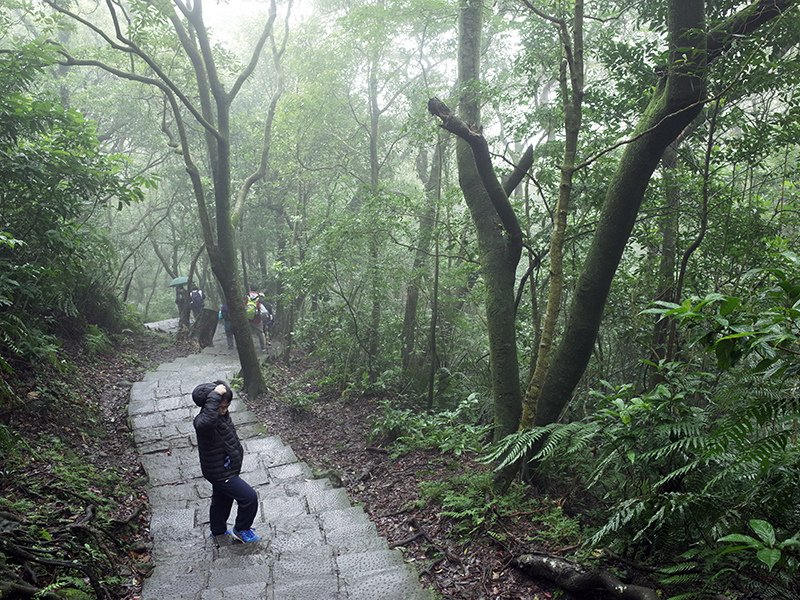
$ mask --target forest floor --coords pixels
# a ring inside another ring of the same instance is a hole
[[[268,370],[269,392],[248,403],[271,434],[279,435],[283,442],[291,446],[299,459],[347,490],[351,499],[362,506],[391,547],[401,549],[407,561],[417,566],[424,584],[443,598],[469,600],[526,600],[570,597],[543,581],[535,581],[512,565],[513,558],[534,548],[556,554],[575,550],[575,540],[567,540],[547,531],[547,548],[531,540],[537,540],[537,529],[548,529],[551,525],[539,524],[528,514],[493,514],[492,532],[482,528],[467,537],[454,532],[454,521],[442,516],[440,506],[420,493],[420,483],[438,481],[487,471],[487,467],[470,454],[444,454],[437,450],[416,450],[394,458],[391,446],[382,447],[369,439],[370,425],[385,396],[345,394],[318,386],[318,382],[305,374],[319,372],[312,360],[299,360],[289,363],[274,361]],[[295,402],[300,389],[302,396],[314,398],[313,402]]]
[[[453,456],[423,449],[393,458],[390,448],[368,444],[369,421],[376,413],[380,397],[347,396],[322,388],[306,374],[316,365],[306,360],[269,364],[269,392],[247,404],[262,419],[269,433],[279,435],[284,443],[291,445],[300,460],[340,481],[354,502],[360,503],[391,546],[399,548],[422,574],[422,582],[444,598],[477,600],[569,598],[512,566],[512,557],[533,547],[538,525],[529,515],[496,515],[493,536],[482,529],[467,538],[453,534],[453,522],[441,516],[439,506],[421,496],[419,483],[486,470],[470,455]],[[12,499],[0,508],[0,517],[32,524],[34,516],[21,514],[25,501],[42,504],[41,489],[67,485],[54,475],[55,468],[36,452],[55,441],[103,473],[117,472],[122,482],[103,494],[115,494],[113,522],[126,525],[124,534],[109,535],[102,546],[120,573],[112,597],[121,600],[135,600],[152,565],[149,553],[149,514],[143,476],[126,422],[130,385],[159,364],[191,353],[191,348],[168,343],[168,337],[129,335],[113,353],[89,360],[74,355],[78,365],[66,383],[54,384],[55,373],[13,381],[18,397],[27,399],[3,413],[0,423],[17,432],[34,453],[19,473],[13,473],[13,467],[0,460],[0,496]],[[100,525],[93,529],[82,513],[89,509],[74,498],[58,501],[58,519],[49,525],[36,523],[56,537],[50,547],[58,547],[57,541],[78,531],[68,523],[87,523],[84,529],[97,537]],[[53,583],[56,576],[41,565],[17,569],[18,583],[41,588]],[[299,382],[316,401],[299,406],[279,399],[296,397]],[[556,547],[538,548],[557,553],[575,549],[565,542],[552,540]],[[93,430],[78,425],[76,417],[89,417]]]
[[[84,349],[68,343],[58,350],[58,364],[42,363],[29,370],[19,366],[13,376],[0,373],[14,393],[11,399],[3,402],[0,414],[0,583],[0,598],[29,598],[41,590],[92,587],[116,600],[134,600],[140,596],[142,581],[152,570],[149,506],[145,488],[146,480],[127,425],[127,411],[131,385],[160,364],[192,353],[192,346],[176,346],[173,336],[146,334],[115,336],[112,349],[89,356]],[[36,598],[54,599],[53,592],[43,591]],[[88,565],[87,569],[69,567],[72,562]]]

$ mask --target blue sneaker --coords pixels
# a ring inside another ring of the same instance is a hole
[[[242,542],[247,543],[260,541],[261,538],[255,534],[254,529],[251,528],[243,531],[239,531],[234,528],[231,533]]]
[[[209,537],[214,538],[221,538],[232,533],[230,530],[226,530],[224,533],[216,535],[212,533],[211,533]]]

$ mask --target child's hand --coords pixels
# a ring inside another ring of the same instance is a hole
[[[218,384],[213,390],[221,396],[225,394],[227,390],[225,386],[221,384]]]

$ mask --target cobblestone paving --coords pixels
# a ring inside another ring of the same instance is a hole
[[[154,573],[145,582],[141,600],[432,600],[432,593],[422,589],[416,571],[404,562],[399,551],[390,550],[360,506],[353,506],[344,490],[333,488],[327,479],[313,479],[310,471],[278,437],[271,436],[237,397],[229,408],[246,452],[241,476],[258,491],[260,505],[254,528],[263,541],[243,545],[226,536],[217,543],[209,537],[208,516],[211,487],[201,476],[192,419],[199,412],[190,395],[197,384],[218,379],[228,380],[240,369],[236,352],[227,349],[224,338],[218,331],[214,347],[161,366],[132,387],[128,416],[148,479],[152,516]],[[151,329],[174,330],[175,320],[150,324]]]

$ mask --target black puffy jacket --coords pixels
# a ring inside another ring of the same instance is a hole
[[[213,383],[206,383],[196,387],[192,394],[194,402],[201,407],[201,412],[194,418],[194,427],[196,431],[201,468],[203,476],[212,483],[226,480],[239,475],[242,466],[243,450],[229,413],[219,415],[219,406],[223,398],[214,390],[217,384]]]

